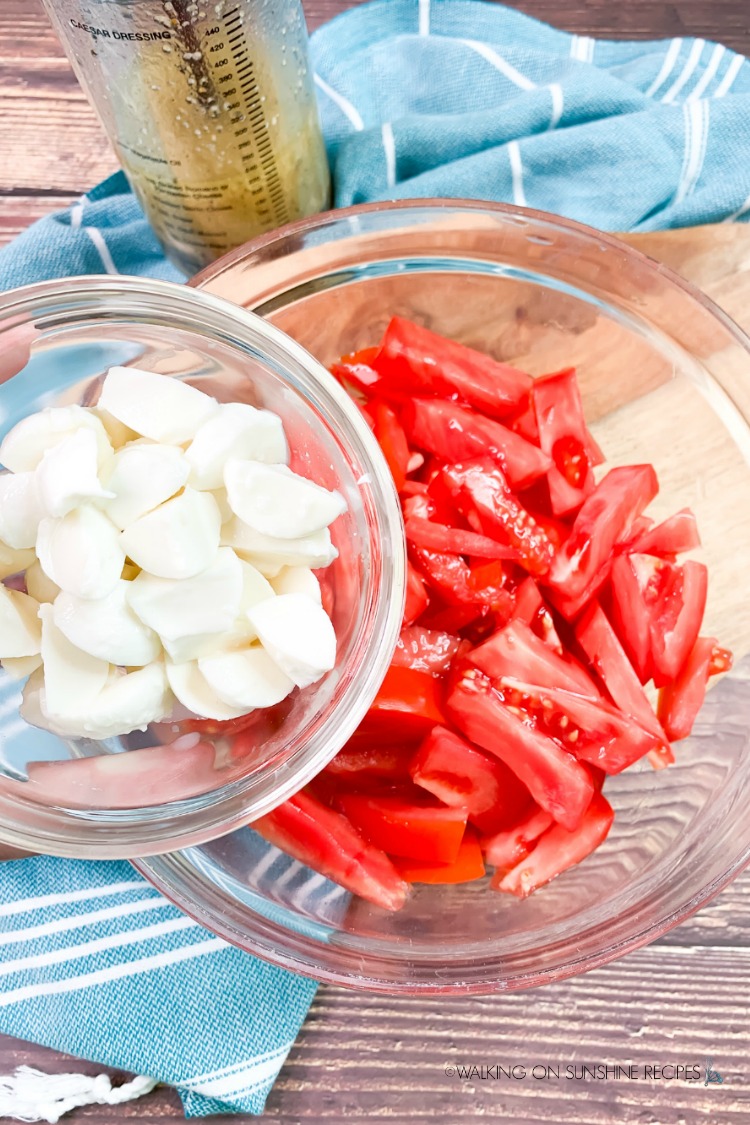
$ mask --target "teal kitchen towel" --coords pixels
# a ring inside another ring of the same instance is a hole
[[[604,42],[560,32],[498,5],[467,0],[378,0],[347,12],[316,32],[312,43],[318,93],[338,205],[392,198],[458,196],[507,201],[551,211],[607,229],[658,229],[750,217],[750,63],[716,43],[684,39],[656,42]],[[86,863],[42,858],[0,865],[0,1031],[178,1085],[188,1114],[259,1112],[314,995],[315,985],[239,953],[181,915],[123,863]],[[180,274],[167,263],[121,173],[102,183],[67,211],[42,219],[0,253],[0,288],[79,273],[125,273],[179,280]],[[0,699],[0,716],[13,701]]]

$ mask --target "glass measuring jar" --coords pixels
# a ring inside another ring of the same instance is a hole
[[[189,274],[256,235],[326,208],[329,195],[329,175],[308,58],[306,29],[300,0],[43,0],[79,80],[100,117],[138,199],[171,261]]]

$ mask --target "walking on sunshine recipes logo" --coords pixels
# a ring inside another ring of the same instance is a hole
[[[705,1064],[664,1063],[638,1064],[587,1063],[552,1064],[548,1063],[467,1064],[447,1063],[444,1069],[446,1076],[468,1081],[515,1080],[553,1081],[557,1080],[578,1081],[678,1081],[694,1083],[701,1082],[706,1086],[724,1084],[725,1078],[714,1066],[714,1060],[706,1057]]]

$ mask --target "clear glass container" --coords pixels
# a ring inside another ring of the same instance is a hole
[[[329,175],[308,55],[306,29],[301,0],[69,0],[44,0],[45,6],[85,92],[95,108],[146,215],[172,262],[189,274],[261,232],[324,209],[329,197]]]
[[[484,881],[457,887],[419,887],[402,911],[393,915],[350,897],[274,856],[248,827],[205,846],[137,865],[155,884],[196,919],[242,948],[297,971],[348,986],[380,991],[488,992],[529,987],[593,968],[659,936],[709,901],[750,859],[750,599],[747,594],[750,560],[750,355],[747,338],[713,303],[670,271],[616,240],[562,219],[505,206],[447,200],[357,207],[317,218],[256,241],[204,272],[194,283],[261,313],[326,363],[340,354],[375,342],[395,312],[538,374],[572,364],[578,366],[587,416],[610,462],[654,462],[662,487],[654,513],[667,514],[689,504],[697,514],[711,579],[705,631],[735,649],[735,670],[712,687],[690,738],[676,746],[676,764],[656,773],[647,763],[608,779],[605,790],[617,813],[611,834],[594,855],[524,901],[491,892]]]
[[[326,764],[355,728],[382,682],[396,643],[403,609],[405,550],[399,502],[385,460],[359,412],[332,377],[296,343],[259,318],[218,299],[183,286],[131,278],[90,277],[43,283],[0,295],[0,439],[21,418],[45,406],[96,402],[103,373],[113,364],[132,364],[188,382],[220,399],[266,407],[282,417],[292,453],[291,468],[344,495],[348,509],[330,528],[340,556],[322,575],[330,590],[338,644],[336,668],[313,686],[295,692],[275,708],[259,711],[241,756],[227,737],[183,737],[183,727],[165,722],[117,740],[64,740],[26,724],[18,715],[21,685],[0,671],[0,842],[25,849],[88,859],[145,855],[203,841],[249,821],[292,794]],[[47,782],[26,780],[28,763],[47,760],[57,763]]]

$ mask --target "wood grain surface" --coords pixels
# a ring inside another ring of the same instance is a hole
[[[285,1125],[336,1125],[370,1119],[405,1125],[437,1120],[453,1125],[475,1118],[524,1125],[698,1125],[750,1125],[750,875],[748,871],[707,908],[653,945],[583,977],[530,993],[484,999],[382,998],[323,987],[261,1118],[236,1117],[237,1122]],[[62,206],[115,168],[113,155],[43,15],[40,0],[0,0],[0,243],[9,240],[33,220]],[[512,6],[574,32],[614,38],[694,35],[717,40],[746,53],[750,50],[750,15],[746,0],[574,0],[562,7],[557,0],[517,0]],[[750,330],[750,227],[719,231],[658,234],[640,246],[702,284]],[[138,1102],[120,1107],[79,1110],[66,1120],[108,1125],[137,1119],[145,1125],[183,1117],[176,1092],[162,1088]],[[103,1068],[0,1036],[0,1075],[24,1063],[55,1073],[72,1070],[95,1074]],[[708,1057],[725,1081],[720,1085],[642,1077],[644,1066],[704,1066]],[[635,1064],[638,1080],[571,1080],[564,1077],[567,1065]],[[526,1067],[525,1079],[462,1078],[448,1068],[494,1065]],[[305,0],[311,28],[352,4],[345,0]],[[533,1078],[533,1066],[558,1067],[563,1078]]]

